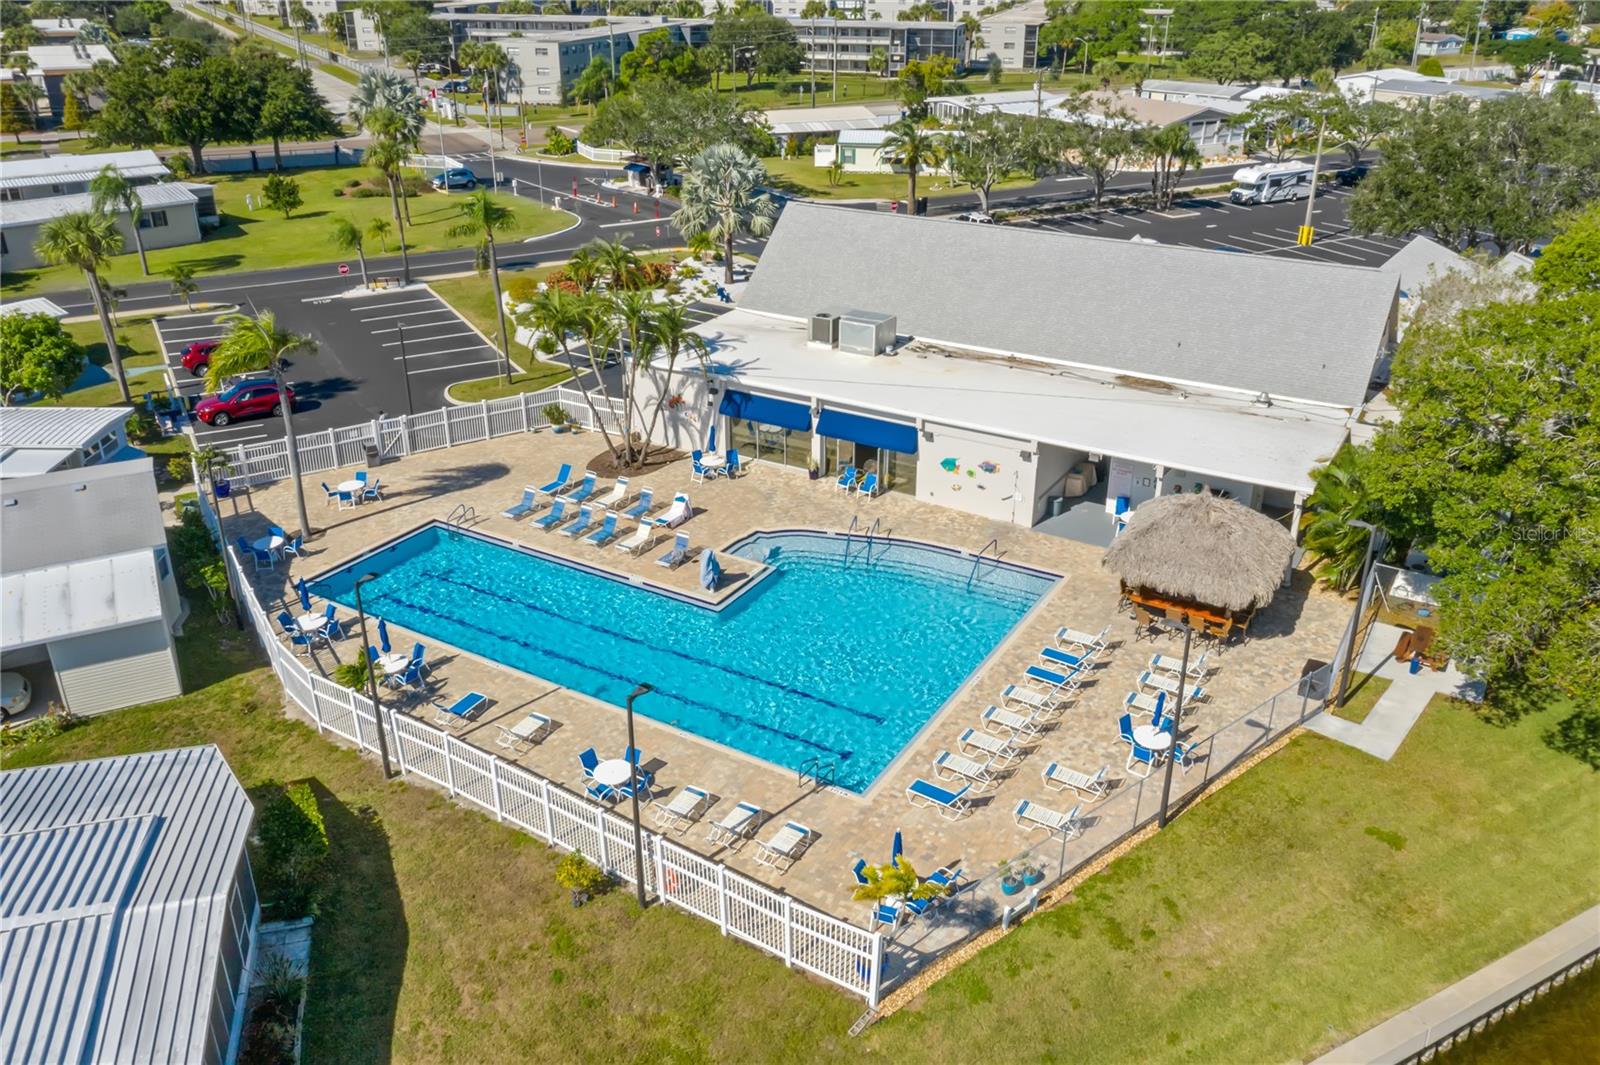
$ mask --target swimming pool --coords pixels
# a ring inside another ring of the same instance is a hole
[[[771,567],[720,610],[547,555],[434,523],[310,583],[312,592],[353,606],[353,581],[363,573],[380,574],[362,587],[366,611],[426,636],[619,706],[639,681],[657,689],[635,703],[639,713],[792,770],[817,757],[838,763],[837,784],[862,792],[1059,577],[986,559],[978,566],[964,553],[905,541],[877,539],[868,552],[864,540],[808,531],[759,532],[732,546],[727,552]]]

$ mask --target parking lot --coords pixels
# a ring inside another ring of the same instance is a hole
[[[1381,266],[1402,247],[1406,241],[1352,233],[1345,213],[1350,190],[1337,187],[1320,192],[1312,211],[1316,237],[1312,247],[1298,247],[1296,239],[1305,215],[1305,201],[1252,206],[1233,204],[1224,197],[1180,199],[1166,212],[1129,208],[1063,214],[1051,218],[1022,220],[1016,224],[1062,232],[1084,234],[1127,240],[1137,238],[1220,251],[1371,267]]]

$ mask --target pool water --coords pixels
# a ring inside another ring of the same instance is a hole
[[[773,569],[720,611],[472,534],[435,524],[317,580],[311,591],[353,607],[352,581],[362,573],[380,574],[362,587],[365,610],[418,633],[619,706],[640,681],[657,689],[636,702],[635,711],[792,770],[816,758],[837,763],[837,784],[863,792],[1057,579],[1052,575],[984,560],[976,569],[970,556],[903,541],[864,541],[811,532],[760,533],[735,544],[728,553],[769,564]]]

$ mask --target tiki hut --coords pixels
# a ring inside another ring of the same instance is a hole
[[[1124,594],[1134,605],[1140,622],[1147,622],[1156,616],[1185,621],[1204,633],[1224,637],[1247,625],[1257,609],[1272,601],[1294,553],[1294,539],[1284,526],[1240,503],[1202,492],[1166,495],[1145,502],[1128,516],[1127,527],[1110,546],[1101,563],[1120,575]]]

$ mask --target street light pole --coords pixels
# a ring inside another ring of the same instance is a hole
[[[1090,40],[1084,37],[1074,37],[1073,42],[1082,42],[1085,46],[1082,67],[1082,74],[1086,79],[1088,70],[1088,64],[1091,47]]]
[[[404,322],[397,324],[399,337],[400,355],[407,398],[407,405],[408,415],[414,416],[414,410],[411,390],[409,382],[409,373],[407,353],[404,334]]]
[[[1359,520],[1349,520],[1348,525],[1367,530],[1367,544],[1360,576],[1355,611],[1348,629],[1348,639],[1337,695],[1333,705],[1342,707],[1347,699],[1349,674],[1352,667],[1356,636],[1360,615],[1364,605],[1367,577],[1372,562],[1377,532],[1376,527],[1370,523]]]
[[[362,639],[362,654],[366,663],[369,696],[374,707],[377,729],[377,741],[385,780],[392,777],[383,718],[383,710],[377,695],[376,682],[366,621],[361,592],[362,585],[378,577],[378,573],[368,573],[357,579],[354,585],[354,592]]]
[[[1172,780],[1173,764],[1176,758],[1177,732],[1182,720],[1183,699],[1188,679],[1187,671],[1194,629],[1186,622],[1168,622],[1181,625],[1184,631],[1184,641],[1176,700],[1173,712],[1173,728],[1171,732],[1172,744],[1168,749],[1163,782],[1159,822],[1159,828],[1166,828],[1169,819],[1168,808]]]
[[[637,899],[641,908],[646,907],[643,867],[642,840],[638,794],[639,786],[639,770],[634,725],[634,703],[637,698],[654,690],[652,685],[642,682],[627,697],[626,701],[628,758],[630,763],[630,783],[633,836],[635,856],[635,878]]]

